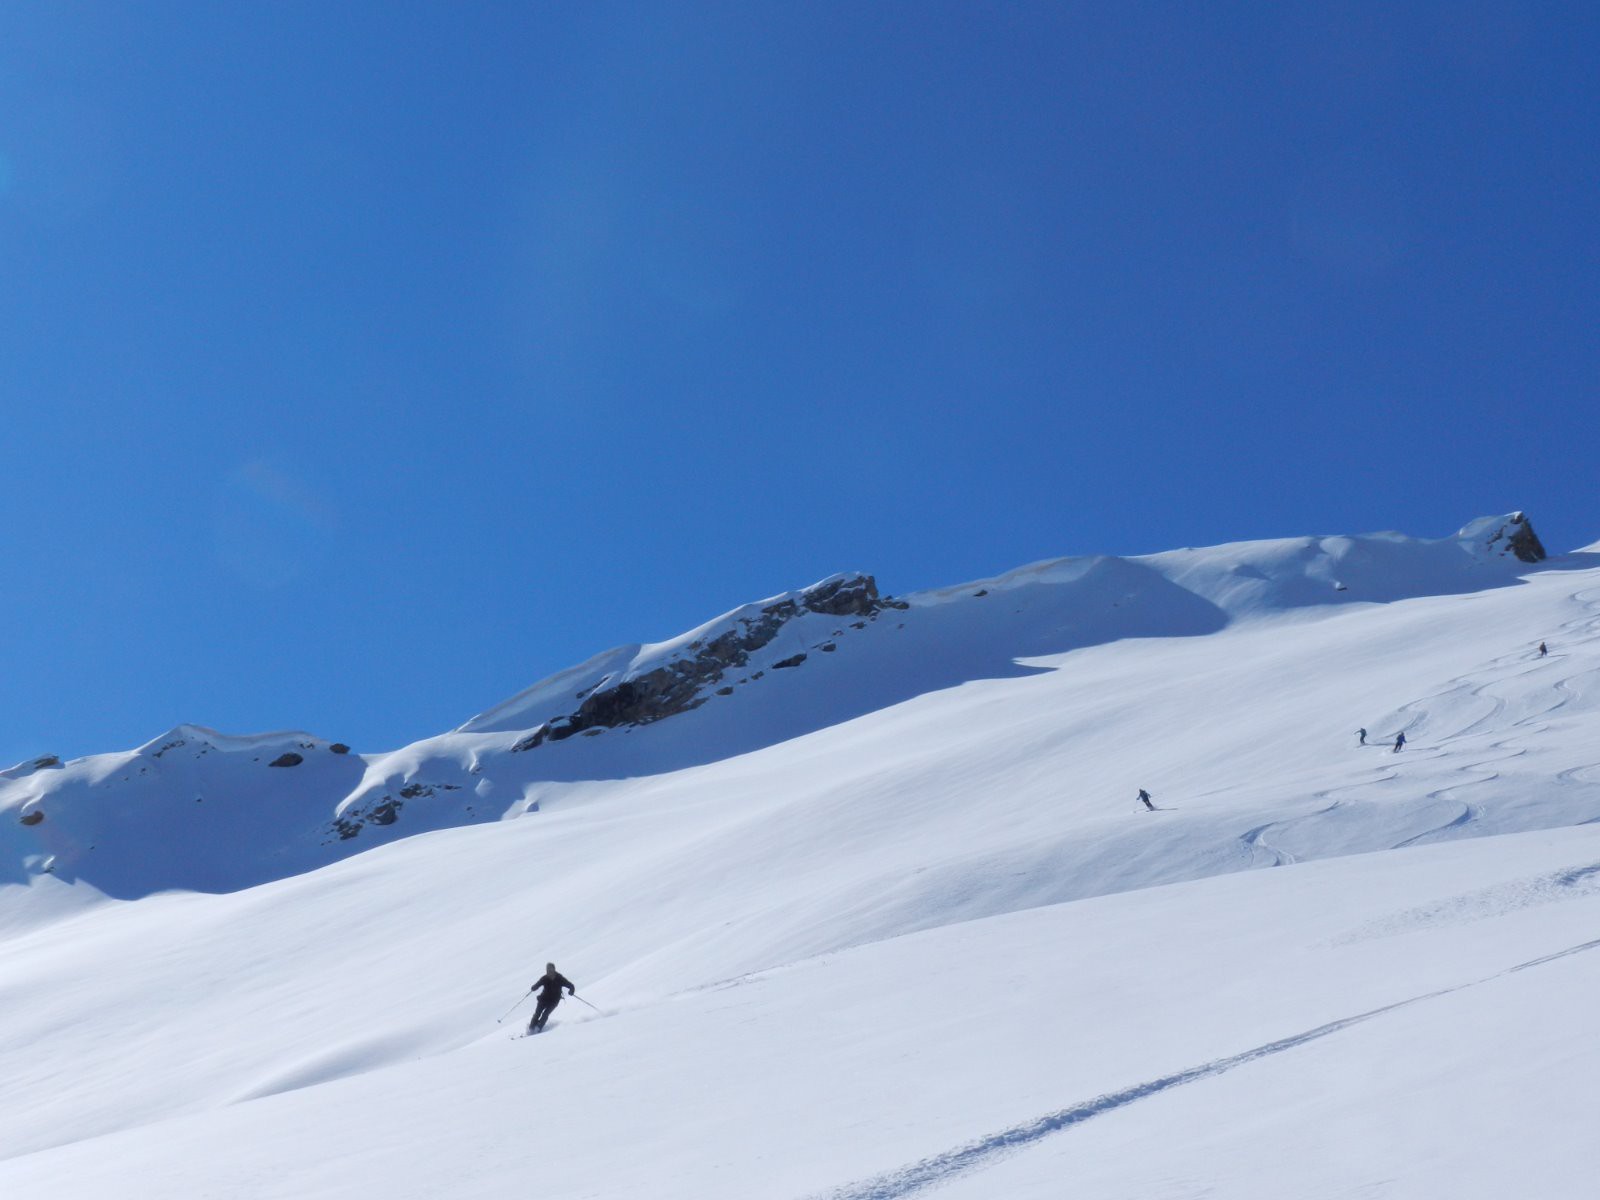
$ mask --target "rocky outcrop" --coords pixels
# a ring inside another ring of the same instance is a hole
[[[331,753],[341,755],[345,755],[350,752],[350,748],[347,744],[334,742],[328,747]]]
[[[296,766],[304,761],[303,756],[295,752],[291,751],[283,754],[269,763],[269,767],[284,768]]]
[[[357,836],[366,825],[389,826],[397,822],[406,802],[435,796],[441,792],[453,792],[463,790],[461,785],[448,783],[426,783],[417,781],[398,788],[398,795],[385,794],[366,804],[356,806],[336,817],[331,823],[332,832],[341,840],[348,840]]]
[[[1536,563],[1546,559],[1547,553],[1526,515],[1521,512],[1513,513],[1505,526],[1488,543],[1493,549],[1498,541],[1519,560],[1526,563]]]
[[[1463,526],[1456,538],[1479,556],[1497,558],[1514,558],[1524,563],[1534,564],[1546,560],[1547,553],[1525,513],[1518,511],[1500,516],[1479,518]]]
[[[731,627],[713,637],[690,642],[686,655],[629,679],[596,688],[584,695],[576,711],[545,722],[514,745],[514,751],[528,751],[548,741],[560,741],[580,733],[596,733],[606,729],[648,724],[699,707],[727,672],[745,668],[753,654],[769,645],[788,621],[806,612],[861,619],[856,628],[886,609],[905,609],[906,602],[880,596],[873,576],[851,575],[831,579],[735,619]],[[775,668],[799,666],[806,656],[802,653],[772,664]]]

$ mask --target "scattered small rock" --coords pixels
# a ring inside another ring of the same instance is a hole
[[[268,764],[271,767],[280,768],[297,766],[304,761],[303,756],[290,750],[281,755]]]
[[[44,819],[44,814],[42,810],[35,810],[21,816],[19,819],[20,824],[27,826],[34,826],[40,824]]]
[[[427,796],[432,796],[439,790],[461,790],[461,785],[449,784],[429,784],[418,782],[413,782],[400,789],[399,794],[403,799],[414,799]]]
[[[806,660],[807,656],[805,653],[799,653],[788,658],[776,662],[772,664],[773,669],[781,669],[797,667]]]
[[[344,755],[350,753],[350,748],[347,744],[335,742],[329,746],[330,751],[335,754]]]
[[[716,694],[720,696],[725,696],[733,694],[734,690],[733,686],[726,686],[716,689]]]

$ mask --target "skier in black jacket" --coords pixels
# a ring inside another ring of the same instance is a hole
[[[529,989],[539,991],[536,1008],[528,1028],[528,1033],[534,1033],[542,1030],[548,1018],[560,1001],[562,987],[570,994],[575,994],[575,986],[557,971],[553,963],[547,963],[545,974]]]

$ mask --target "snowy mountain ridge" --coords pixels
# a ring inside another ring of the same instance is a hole
[[[550,782],[646,776],[747,753],[971,680],[1029,672],[1026,659],[1134,638],[1206,636],[1243,621],[1311,609],[1471,591],[1511,581],[1546,555],[1527,517],[1519,512],[1472,521],[1453,537],[1425,541],[1395,533],[1256,541],[1128,558],[1101,556],[1048,560],[958,587],[884,598],[871,575],[843,574],[738,608],[664,643],[624,645],[564,670],[441,735],[386,754],[351,754],[347,746],[301,732],[230,736],[196,725],[179,725],[131,752],[97,755],[36,770],[31,760],[0,774],[0,879],[22,880],[44,871],[126,898],[169,887],[223,892],[304,871],[409,833],[524,815]],[[184,837],[127,857],[116,848],[140,841],[129,832],[150,824],[184,830]]]

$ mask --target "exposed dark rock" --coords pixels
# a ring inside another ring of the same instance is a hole
[[[329,746],[329,750],[335,754],[344,755],[350,753],[350,748],[347,744],[339,743],[334,743]]]
[[[733,694],[734,690],[733,686],[725,686],[716,689],[716,694],[720,696],[725,696]]]
[[[519,752],[531,749],[539,745],[544,741],[548,727],[548,724],[542,724],[529,734],[518,740],[512,747],[512,752]]]
[[[797,667],[805,661],[808,656],[804,653],[797,654],[776,662],[772,664],[774,670]]]
[[[36,759],[33,764],[33,768],[37,770],[63,766],[60,757],[56,755],[48,755]]]
[[[413,799],[434,795],[438,791],[461,790],[461,785],[444,783],[438,784],[430,784],[418,782],[413,782],[400,789],[398,794],[405,799]]]
[[[811,611],[833,615],[846,615],[867,616],[874,615],[885,605],[879,596],[875,580],[871,576],[859,575],[843,578],[819,585],[801,594],[801,602]]]
[[[989,593],[988,589],[981,589],[974,593],[974,598],[979,598],[987,596]]]
[[[289,750],[268,764],[271,767],[283,768],[296,766],[304,762],[303,755]]]
[[[582,701],[574,712],[553,718],[517,741],[511,749],[522,751],[600,729],[645,725],[698,707],[706,701],[709,686],[722,683],[725,673],[744,667],[754,653],[769,645],[788,621],[804,612],[873,618],[886,607],[908,607],[902,602],[880,597],[873,577],[864,574],[834,579],[764,607],[713,638],[696,640],[687,648],[691,653],[629,679],[576,694]],[[801,653],[773,666],[794,667],[805,660]],[[760,679],[762,672],[753,672],[750,678]]]
[[[1526,515],[1520,511],[1513,514],[1507,524],[1489,539],[1489,546],[1494,549],[1498,543],[1503,541],[1504,550],[1513,554],[1518,560],[1528,563],[1536,563],[1546,559],[1547,553]]]
[[[365,811],[352,811],[334,819],[331,825],[342,841],[356,837],[367,823],[384,826],[394,824],[404,806],[404,800],[385,795]],[[426,793],[417,794],[431,794],[431,789]]]
[[[837,651],[837,645],[833,642],[826,642],[816,648],[822,652],[831,653]]]
[[[37,809],[33,811],[25,814],[18,819],[21,825],[28,826],[34,826],[40,824],[44,819],[44,814],[42,810]]]
[[[152,753],[152,757],[157,758],[161,757],[170,750],[183,746],[186,740],[180,738],[166,743]]]

